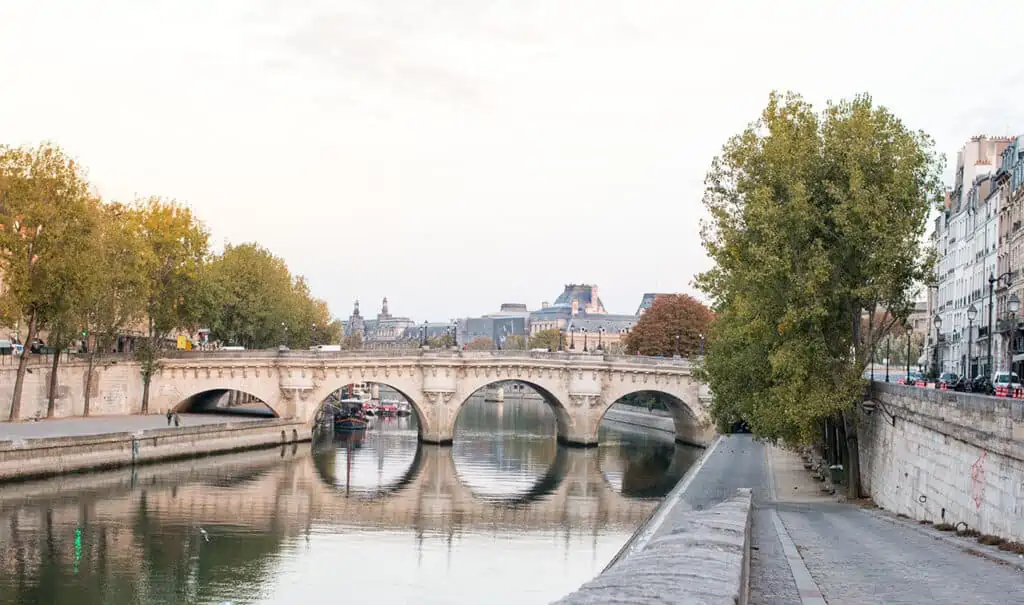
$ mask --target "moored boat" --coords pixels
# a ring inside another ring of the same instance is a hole
[[[363,430],[367,428],[367,420],[365,415],[362,410],[362,402],[357,399],[344,399],[335,407],[334,414],[334,430],[345,432]]]
[[[404,401],[398,401],[397,406],[395,414],[400,417],[410,416],[412,412],[411,406],[408,402]]]

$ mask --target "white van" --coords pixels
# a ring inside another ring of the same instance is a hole
[[[997,371],[993,378],[993,388],[1006,387],[1013,389],[1021,387],[1020,379],[1016,373],[1005,371]]]

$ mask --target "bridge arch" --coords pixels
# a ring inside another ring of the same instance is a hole
[[[702,447],[707,444],[707,415],[700,400],[698,383],[688,379],[662,380],[660,384],[641,384],[613,381],[603,394],[605,402],[599,416],[595,418],[592,428],[595,433],[611,406],[628,396],[645,394],[657,396],[661,402],[665,403],[671,415],[675,429],[675,440],[680,443]]]
[[[454,438],[454,429],[469,400],[492,386],[504,383],[516,383],[528,386],[538,393],[547,406],[554,413],[558,436],[566,435],[572,423],[569,411],[562,402],[552,391],[557,389],[557,385],[545,385],[542,380],[515,378],[492,378],[485,382],[475,381],[460,391],[467,394],[460,396],[451,412],[452,420],[452,434]]]
[[[198,413],[229,412],[241,414],[243,409],[247,411],[254,416],[265,416],[280,417],[279,413],[265,401],[255,394],[233,388],[214,387],[191,394],[170,408],[173,412],[182,413]],[[259,413],[261,407],[266,409],[266,414]]]
[[[395,391],[409,402],[417,421],[417,429],[418,437],[422,440],[424,433],[428,431],[431,423],[421,400],[413,395],[422,393],[414,380],[387,379],[374,378],[344,379],[338,378],[324,381],[316,390],[311,399],[313,403],[309,408],[306,421],[312,423],[317,412],[330,395],[351,384],[374,384],[387,387]]]

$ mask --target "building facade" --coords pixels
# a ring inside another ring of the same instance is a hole
[[[1024,230],[1021,225],[1024,220],[1024,136],[1018,136],[1002,151],[998,167],[994,176],[996,195],[1000,201],[1000,215],[997,269],[997,281],[995,285],[996,304],[995,311],[998,317],[995,330],[1000,346],[995,347],[1001,363],[996,365],[996,369],[1008,369],[1012,367],[1019,375],[1024,369],[1024,343],[1021,338],[1020,311],[1013,312],[1009,303],[1012,296],[1016,296],[1018,301],[1024,299]]]
[[[942,321],[938,332],[930,335],[932,364],[938,372],[952,372],[963,375],[988,374],[1004,366],[996,354],[1001,344],[996,322],[1000,316],[994,295],[990,307],[988,292],[989,278],[998,274],[1001,236],[1005,226],[1004,213],[1005,199],[998,189],[996,175],[1002,161],[1003,152],[1014,142],[1015,138],[975,136],[958,152],[953,188],[947,195],[943,211],[935,221],[933,242],[938,258],[932,311]],[[993,354],[990,362],[988,354],[991,339]],[[970,318],[972,308],[974,319]]]

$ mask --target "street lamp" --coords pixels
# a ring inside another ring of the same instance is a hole
[[[1016,314],[1020,308],[1020,301],[1017,295],[1014,293],[1008,298],[1008,309],[1011,315],[1010,328],[1010,339],[1008,343],[1008,357],[1010,358],[1008,368],[1011,373],[1013,371],[1011,346],[1016,335]]]
[[[933,319],[933,324],[935,328],[936,332],[933,366],[936,375],[940,374],[940,355],[939,340],[942,322],[941,315],[936,314]]]
[[[424,320],[422,328],[422,346],[425,347],[428,345],[427,338],[427,328],[428,324],[427,320]]]
[[[457,337],[458,321],[453,319],[451,325],[451,331],[452,337],[451,342],[453,349],[457,350],[458,348]]]
[[[597,348],[598,351],[603,351],[603,333],[605,332],[605,328],[603,326],[599,326],[599,344]]]
[[[581,327],[580,329],[583,334],[584,338],[584,341],[583,352],[587,353],[588,352],[587,335],[587,328],[585,327]]]
[[[973,341],[973,322],[977,317],[978,311],[974,304],[971,304],[967,311],[968,324],[968,338],[967,361],[967,369],[968,381],[973,380],[973,372],[972,357],[973,353],[972,349]]]
[[[286,346],[287,344],[287,334],[288,330],[287,326],[285,322],[282,322],[281,325],[283,329],[283,335],[282,346]]]
[[[676,343],[675,347],[675,351],[674,356],[676,357],[680,357],[680,341],[681,335],[676,333],[675,338]]]
[[[1007,288],[1012,285],[1011,280],[1011,274],[1008,270],[997,277],[990,273],[989,281],[989,307],[988,326],[987,361],[988,371],[990,375],[993,371],[992,354],[993,330],[993,299],[994,285],[1004,279]]]
[[[887,335],[886,345],[886,351],[885,374],[885,381],[887,384],[890,380],[889,371],[890,358],[891,344],[891,335]]]
[[[702,333],[700,334],[699,335],[699,350],[698,355],[702,357],[704,354],[705,335]]]
[[[313,322],[312,326],[311,339],[311,344],[314,348],[316,345],[316,336],[317,324]]]
[[[571,326],[569,327],[570,337],[570,345],[569,349],[571,350],[575,350],[574,339],[574,335],[576,330],[576,326]]]

